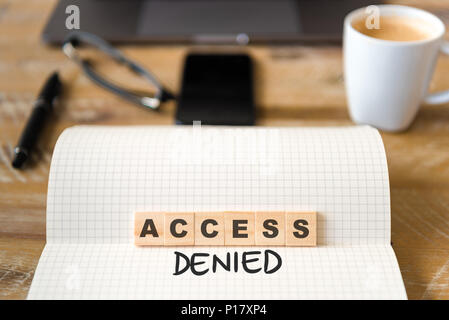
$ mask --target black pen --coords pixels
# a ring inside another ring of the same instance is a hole
[[[47,80],[38,97],[34,104],[32,112],[27,122],[17,145],[14,150],[14,157],[11,165],[15,168],[21,168],[24,163],[30,156],[30,154],[36,143],[50,115],[52,114],[54,101],[61,93],[62,89],[62,85],[57,72],[54,72]]]

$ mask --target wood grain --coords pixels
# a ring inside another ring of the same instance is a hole
[[[174,104],[169,104],[157,113],[147,111],[125,102],[95,86],[56,48],[46,47],[39,42],[40,33],[56,1],[52,0],[0,0],[0,299],[25,299],[39,257],[45,242],[45,217],[47,180],[52,151],[57,138],[64,128],[77,124],[125,125],[138,124],[173,124]],[[423,106],[411,128],[407,132],[399,134],[383,133],[390,173],[392,216],[392,241],[410,299],[449,299],[449,105],[438,106]],[[163,83],[178,93],[182,63],[186,53],[190,51],[228,50],[249,52],[255,63],[255,90],[259,125],[276,126],[352,125],[347,112],[342,71],[342,52],[339,46],[320,46],[312,47],[292,45],[288,46],[213,47],[201,46],[127,46],[122,48],[125,53],[156,73]],[[54,70],[60,70],[65,84],[65,90],[53,126],[48,128],[29,169],[22,171],[14,171],[10,165],[12,150],[44,78]],[[405,0],[392,2],[412,5],[429,10],[442,18],[447,26],[449,21],[449,0]],[[449,57],[440,56],[430,90],[434,91],[449,88]],[[111,66],[106,61],[102,67],[114,73]],[[140,85],[129,78],[129,85]]]

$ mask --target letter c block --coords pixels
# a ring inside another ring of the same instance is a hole
[[[195,212],[195,245],[202,246],[224,246],[225,242],[224,241],[225,237],[224,232],[224,216],[223,212]]]
[[[195,237],[194,234],[194,212],[171,212],[169,213],[165,213],[165,229],[164,246],[193,246]]]

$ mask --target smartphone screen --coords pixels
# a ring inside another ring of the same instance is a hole
[[[176,121],[180,124],[190,124],[194,121],[199,121],[203,124],[210,125],[253,125],[255,120],[253,97],[252,67],[250,57],[243,54],[191,54],[186,57],[182,82],[182,87],[176,114]]]

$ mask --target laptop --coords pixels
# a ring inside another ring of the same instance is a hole
[[[371,1],[361,0],[59,0],[42,34],[43,42],[50,44],[60,44],[71,30],[66,28],[66,21],[71,12],[68,6],[78,6],[79,13],[80,30],[94,33],[112,43],[185,43],[208,44],[232,44],[336,42],[341,42],[343,19],[346,14],[356,8],[369,5]]]

